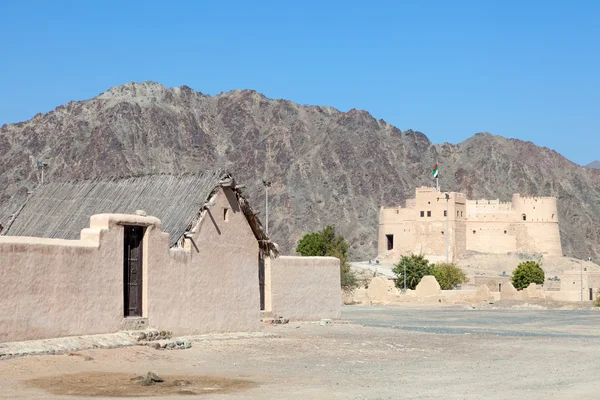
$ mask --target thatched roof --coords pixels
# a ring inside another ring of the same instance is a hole
[[[163,231],[169,233],[171,247],[175,246],[183,236],[202,216],[204,205],[212,196],[224,180],[231,180],[230,175],[222,170],[208,172],[177,174],[161,174],[122,178],[117,178],[48,183],[37,188],[29,197],[26,202],[5,225],[2,235],[70,239],[78,239],[82,229],[88,227],[90,216],[103,213],[115,213],[132,214],[137,210],[143,210],[149,215],[155,216],[161,220]],[[233,183],[232,188],[264,254],[277,255],[276,245],[271,242],[264,232],[260,222],[240,190]]]

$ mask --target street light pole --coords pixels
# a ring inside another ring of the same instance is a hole
[[[580,294],[581,298],[580,301],[583,302],[583,262],[580,262]]]
[[[404,278],[404,294],[406,294],[406,261],[407,260],[403,259]]]
[[[269,218],[268,197],[268,191],[270,186],[271,188],[271,182],[263,179],[263,184],[265,187],[265,228],[266,234],[268,237],[269,227]]]

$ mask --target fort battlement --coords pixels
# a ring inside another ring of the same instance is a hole
[[[415,198],[406,200],[406,207],[382,208],[380,212],[379,229],[379,253],[389,250],[395,250],[400,254],[419,253],[431,256],[444,257],[447,250],[451,259],[456,260],[468,251],[475,251],[485,253],[509,253],[513,252],[534,253],[562,256],[558,223],[557,199],[553,197],[523,197],[519,194],[513,194],[511,202],[501,201],[497,199],[479,199],[469,200],[464,193],[450,192],[447,200],[445,193],[429,187],[420,187],[415,190]]]

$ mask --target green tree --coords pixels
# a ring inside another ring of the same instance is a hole
[[[404,263],[406,263],[406,288],[414,290],[424,275],[432,275],[432,267],[427,259],[425,259],[423,255],[412,255],[410,256],[403,256],[399,262],[394,267],[392,271],[397,277],[396,282],[396,286],[402,290],[404,287]]]
[[[348,253],[349,245],[343,236],[336,234],[335,227],[328,225],[321,231],[307,234],[302,237],[297,246],[296,251],[303,256],[331,256],[340,259],[340,263],[341,287],[345,290],[354,290],[358,285],[358,279],[350,267],[348,260]]]
[[[535,261],[526,261],[519,264],[512,274],[512,282],[514,287],[519,290],[528,287],[530,283],[543,284],[545,276],[544,272],[539,263]]]
[[[456,266],[452,264],[441,263],[436,265],[432,266],[432,273],[438,282],[442,290],[449,290],[454,289],[454,287],[460,284],[468,281],[467,277],[463,270]]]

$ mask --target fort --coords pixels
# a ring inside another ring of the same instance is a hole
[[[498,254],[515,253],[539,254],[547,256],[562,256],[556,197],[522,197],[518,194],[513,194],[511,203],[485,199],[469,200],[465,194],[454,192],[445,193],[429,187],[416,188],[416,195],[414,199],[407,199],[405,206],[381,207],[379,217],[378,250],[379,255],[389,252],[396,254],[423,254],[433,261],[445,261],[447,252],[448,261],[455,262],[464,257],[467,252],[492,253]]]

